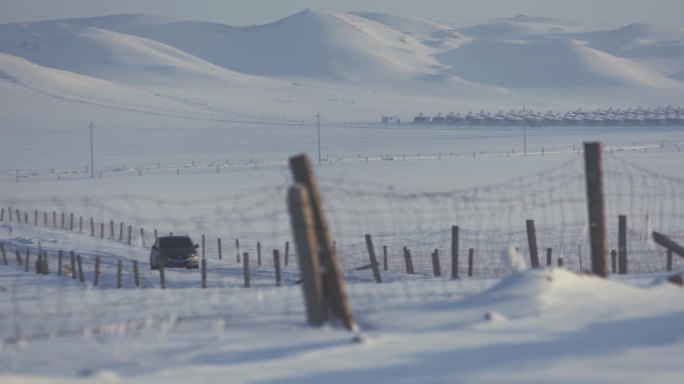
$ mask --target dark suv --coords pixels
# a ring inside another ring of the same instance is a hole
[[[189,236],[163,236],[157,238],[151,249],[150,258],[150,267],[154,270],[159,269],[161,262],[165,268],[172,267],[199,268],[199,257],[197,251],[199,245],[193,243]]]

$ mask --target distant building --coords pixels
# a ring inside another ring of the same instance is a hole
[[[382,123],[387,124],[398,124],[401,122],[399,117],[395,116],[383,116],[382,119]]]
[[[418,114],[418,115],[414,117],[414,123],[429,123],[430,121],[430,117],[426,115],[425,116],[422,112]]]

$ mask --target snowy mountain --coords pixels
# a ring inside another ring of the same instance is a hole
[[[415,105],[415,111],[428,108],[455,109],[454,105],[497,109],[523,105],[545,107],[560,105],[573,107],[605,100],[607,95],[622,95],[610,105],[629,105],[641,99],[669,103],[684,91],[684,30],[637,24],[620,27],[524,16],[459,25],[388,14],[308,9],[268,24],[248,27],[234,27],[213,23],[180,20],[150,15],[124,15],[0,25],[0,52],[24,59],[45,69],[57,69],[158,95],[182,89],[184,100],[209,99],[210,103],[265,112],[298,114],[305,105],[307,115],[314,109],[336,109],[335,114],[367,118],[392,108],[403,110],[406,105]],[[224,96],[240,88],[240,97]],[[5,75],[20,84],[28,80]],[[282,101],[292,105],[280,109]],[[0,67],[4,74],[12,70]]]

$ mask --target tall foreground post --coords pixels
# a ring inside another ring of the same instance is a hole
[[[585,162],[585,170],[590,238],[591,258],[592,263],[591,268],[593,274],[605,277],[609,275],[608,249],[606,235],[606,226],[605,221],[603,169],[602,154],[602,146],[600,142],[584,142]]]
[[[300,243],[306,247],[310,247],[313,252],[310,256],[314,274],[311,278],[315,285],[317,278],[321,279],[323,309],[326,320],[340,320],[348,330],[355,329],[355,324],[345,290],[340,268],[332,244],[328,228],[327,219],[322,207],[321,198],[310,159],[305,155],[293,156],[289,161],[294,180],[297,184],[290,189],[289,200],[294,206],[298,201],[304,213],[308,205],[313,226],[314,243],[297,240],[298,254],[300,253]],[[297,231],[293,210],[290,209],[293,225],[293,233]],[[300,262],[307,255],[300,255]],[[300,266],[303,276],[304,268]]]

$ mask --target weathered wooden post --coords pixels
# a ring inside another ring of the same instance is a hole
[[[282,284],[282,277],[280,259],[279,251],[276,248],[273,252],[275,270],[276,280],[276,286],[281,288]]]
[[[91,237],[95,237],[95,229],[94,220],[92,216],[90,219],[90,221]]]
[[[146,247],[145,237],[144,228],[140,228],[140,232],[141,244],[142,247]]]
[[[37,274],[41,274],[42,272],[42,256],[41,252],[38,252],[37,254],[37,258],[35,262],[35,273]]]
[[[79,216],[79,233],[83,233],[83,217],[81,216]]]
[[[4,247],[4,243],[0,242],[0,252],[2,253],[3,263],[6,267],[8,264],[8,262],[5,249]]]
[[[387,271],[388,269],[388,247],[385,245],[383,245],[383,267],[384,271]]]
[[[5,208],[3,208],[5,207],[1,208],[0,215],[0,221],[3,221],[4,220]]]
[[[433,273],[435,277],[440,277],[441,275],[441,269],[439,257],[439,252],[436,248],[432,254]]]
[[[592,271],[595,275],[606,277],[609,275],[608,266],[608,252],[605,228],[604,196],[603,191],[604,185],[603,176],[602,145],[598,142],[584,142],[584,148],[585,170],[588,212],[591,251]]]
[[[73,231],[74,229],[74,213],[70,213],[70,223],[69,227],[70,231]]]
[[[240,250],[239,239],[235,239],[236,255],[236,259],[237,263],[240,263]]]
[[[288,241],[286,241],[285,246],[284,265],[286,268],[289,264],[289,252],[290,242]]]
[[[57,274],[58,276],[62,276],[63,272],[63,252],[64,251],[60,250],[58,252],[58,259]]]
[[[201,236],[201,246],[202,250],[201,254],[201,258],[204,259],[206,258],[205,247],[205,236],[203,233]]]
[[[38,210],[34,210],[34,226],[38,226]]]
[[[611,273],[617,273],[617,251],[615,250],[611,250]]]
[[[17,223],[21,223],[21,217],[19,209],[16,209],[16,219]]]
[[[128,239],[127,244],[130,245],[131,245],[132,235],[132,226],[129,225],[128,228]]]
[[[25,272],[29,272],[30,260],[30,248],[28,248],[26,249],[25,262]]]
[[[48,214],[45,210],[43,213],[44,225],[46,228],[48,225]]]
[[[547,248],[547,260],[546,264],[548,268],[549,267],[552,265],[552,248],[548,247],[550,248]]]
[[[22,264],[22,259],[21,254],[19,248],[15,246],[15,254],[17,262],[17,263],[20,267],[23,263]]]
[[[365,234],[365,240],[373,274],[376,283],[382,283],[382,280],[379,269],[379,264],[376,257],[373,242],[370,234]]]
[[[468,259],[468,276],[471,277],[473,276],[474,262],[474,250],[473,248],[469,248]]]
[[[459,270],[458,272],[459,266],[459,226],[452,226],[452,230],[451,253],[451,278],[455,279],[459,278]]]
[[[140,286],[139,269],[137,260],[133,260],[132,265],[133,263],[133,269],[134,281],[136,288],[139,288]]]
[[[117,259],[117,288],[122,288],[122,276],[123,262],[120,258],[118,261]]]
[[[261,243],[259,242],[257,242],[257,265],[260,266],[262,265],[261,250]]]
[[[561,268],[564,266],[564,262],[562,257],[560,258],[558,258],[557,263],[558,263],[558,267],[562,267]]]
[[[79,278],[80,282],[85,282],[83,269],[82,262],[82,258],[80,254],[78,254],[77,257],[78,270]]]
[[[99,285],[100,269],[100,256],[96,256],[95,260],[94,273],[93,286],[97,287]]]
[[[70,261],[71,273],[71,277],[72,279],[76,279],[77,278],[76,261],[76,256],[74,250],[70,251]]]
[[[200,260],[201,264],[201,286],[203,289],[207,288],[207,261],[204,257]]]
[[[251,285],[250,267],[249,264],[249,253],[245,252],[243,256],[243,263],[244,283],[244,287],[248,289]]]
[[[667,251],[666,268],[667,271],[670,272],[672,271],[673,261],[673,254],[672,250],[668,249]],[[5,260],[5,265],[7,265],[6,261]],[[3,251],[3,257],[4,255],[4,249]]]
[[[104,239],[104,226],[105,226],[104,222],[101,222],[100,225],[100,238],[103,239]]]
[[[217,241],[218,255],[218,259],[221,260],[222,260],[222,253],[221,238],[218,238]]]
[[[539,268],[539,261],[537,244],[536,237],[535,225],[533,220],[527,220],[526,225],[528,241],[528,245],[530,256],[530,264],[532,268]]]
[[[619,274],[628,274],[627,255],[627,242],[626,238],[627,226],[627,219],[626,215],[619,215],[618,236],[618,260]]]
[[[162,259],[161,261],[160,259],[158,264],[159,268],[160,284],[161,289],[166,289],[165,269],[164,264],[164,260]]]

